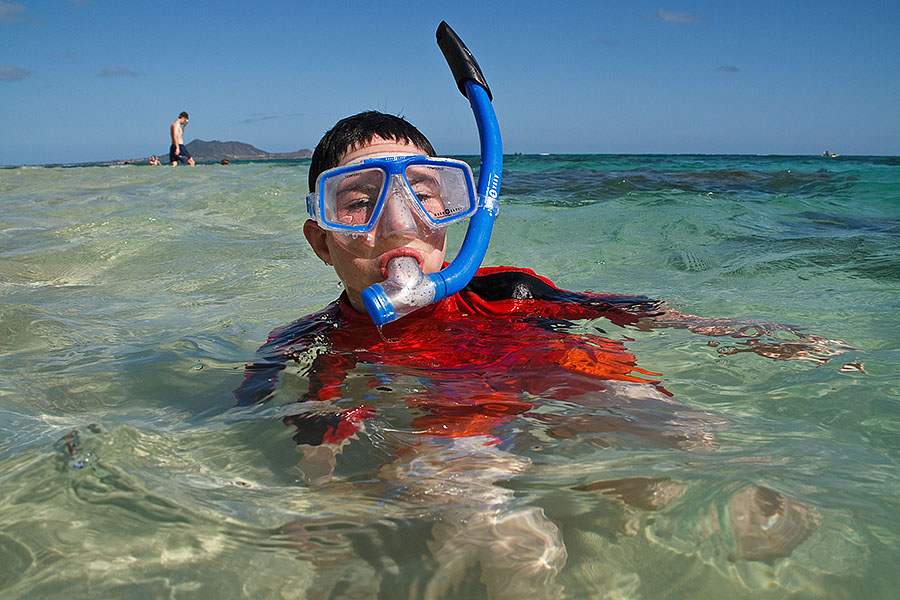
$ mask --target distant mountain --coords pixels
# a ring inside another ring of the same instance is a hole
[[[310,149],[302,149],[295,152],[285,153],[270,153],[257,148],[249,144],[235,141],[222,142],[217,140],[213,141],[207,141],[196,139],[186,144],[187,150],[196,162],[218,162],[224,159],[233,160],[285,160],[309,158],[313,155]],[[157,155],[165,165],[168,161],[168,148],[165,152]]]

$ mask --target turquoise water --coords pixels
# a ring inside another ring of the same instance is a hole
[[[781,324],[834,341],[830,360],[777,360],[749,352],[743,338],[706,336],[683,329],[620,329],[601,322],[575,324],[586,331],[598,326],[633,352],[640,367],[658,373],[680,409],[703,413],[715,427],[704,444],[664,447],[632,439],[618,446],[590,433],[561,442],[534,428],[536,444],[516,451],[454,446],[437,453],[434,461],[457,466],[484,490],[513,507],[502,522],[480,523],[477,512],[453,522],[446,496],[415,501],[381,485],[392,430],[347,446],[330,484],[305,486],[291,429],[280,422],[306,387],[300,368],[285,375],[272,402],[237,410],[232,392],[270,330],[322,308],[340,293],[337,277],[310,252],[302,235],[307,163],[270,163],[171,169],[140,166],[6,169],[0,171],[0,590],[2,598],[418,598],[437,591],[449,598],[503,597],[503,570],[516,574],[516,541],[555,531],[564,543],[565,564],[554,583],[553,592],[568,598],[894,598],[900,577],[900,394],[897,377],[900,355],[900,159],[859,157],[653,156],[508,156],[505,165],[500,213],[485,264],[528,266],[566,289],[649,295],[692,315]],[[788,540],[785,552],[754,557],[736,531],[741,510],[761,488],[764,500],[779,503],[785,518],[762,524]],[[447,546],[434,551],[450,522],[473,528],[469,541],[491,560],[467,560],[438,586]],[[386,393],[380,396],[388,414],[404,412]],[[413,492],[420,482],[408,468],[404,485]],[[465,506],[477,510],[477,494]]]

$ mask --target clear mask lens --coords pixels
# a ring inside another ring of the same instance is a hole
[[[362,229],[370,227],[375,217],[387,174],[379,168],[371,168],[352,172],[342,177],[333,177],[325,180],[320,191],[323,197],[329,200],[323,203],[323,218],[327,223],[342,227],[350,227]]]
[[[414,157],[418,160],[409,161],[384,159],[384,165],[361,166],[347,170],[323,174],[318,181],[318,220],[326,228],[347,233],[364,233],[374,229],[383,215],[395,201],[406,201],[410,210],[428,226],[441,228],[472,215],[477,207],[471,172],[466,164],[446,159],[427,160],[422,157]]]
[[[405,177],[417,201],[418,205],[434,225],[445,225],[471,215],[471,210],[475,208],[475,204],[470,196],[465,171],[458,168],[436,165],[409,165],[405,171]]]

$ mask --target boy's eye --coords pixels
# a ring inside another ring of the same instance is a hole
[[[410,180],[410,185],[413,192],[419,201],[428,212],[432,212],[432,209],[441,204],[442,197],[440,182],[436,178],[430,177],[424,177]]]
[[[455,171],[440,167],[418,166],[407,167],[406,177],[415,195],[426,212],[430,214],[432,218],[440,219],[448,217],[447,201],[452,201]],[[447,196],[448,188],[451,192],[449,199]],[[446,188],[449,181],[450,187]]]
[[[337,221],[350,225],[356,225],[368,223],[371,219],[377,204],[384,178],[384,174],[379,169],[366,169],[353,173],[343,178],[336,187],[334,198],[334,208]]]
[[[355,189],[342,192],[338,195],[337,202],[337,217],[341,222],[351,224],[359,224],[368,222],[376,206],[379,189],[369,188],[371,189]]]

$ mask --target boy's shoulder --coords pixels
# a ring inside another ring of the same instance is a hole
[[[548,278],[538,275],[532,269],[517,267],[500,266],[480,268],[469,284],[455,297],[474,312],[496,316],[504,314],[523,313],[544,317],[570,319],[606,317],[620,324],[633,322],[642,316],[649,316],[657,312],[660,303],[645,296],[599,294],[590,292],[573,292],[559,288]]]
[[[463,291],[476,294],[485,300],[536,299],[542,299],[560,290],[548,278],[537,275],[533,270],[527,268],[503,266],[496,267],[481,267],[473,278]]]
[[[304,351],[306,347],[298,347],[298,344],[305,346],[327,337],[329,332],[338,327],[342,319],[342,305],[348,304],[343,296],[334,301],[320,311],[303,317],[270,332],[266,343],[258,349],[257,353],[281,355]]]

